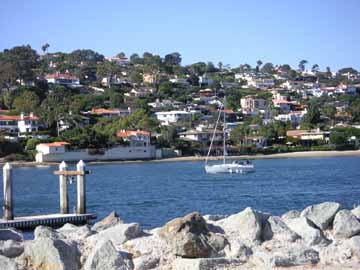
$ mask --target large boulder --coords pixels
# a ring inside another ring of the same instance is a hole
[[[356,256],[358,260],[359,264],[360,262],[360,236],[355,236],[351,238],[348,241],[350,246],[352,250],[352,254]]]
[[[172,248],[175,254],[176,255],[185,258],[205,258],[217,255],[226,245],[226,239],[222,236],[209,231],[206,221],[199,213],[195,212],[182,217],[174,219],[168,223],[158,231],[159,236],[166,240]]]
[[[0,241],[0,254],[10,258],[13,258],[18,256],[21,255],[24,250],[24,246],[23,242],[20,242],[12,240],[9,240],[5,241]]]
[[[293,242],[300,238],[300,236],[296,233],[289,229],[287,225],[285,223],[280,217],[272,216],[268,218],[267,222],[266,222],[262,232],[262,239],[266,241],[271,240],[275,240],[281,242]]]
[[[321,248],[319,251],[320,259],[321,263],[328,265],[342,265],[346,263],[351,259],[352,255],[352,250],[349,242],[343,241],[333,241],[329,246]]]
[[[176,270],[225,270],[223,269],[229,270],[233,270],[246,269],[248,268],[241,268],[242,264],[242,262],[238,260],[234,259],[220,258],[209,258],[189,259],[179,258],[174,261],[173,266],[171,269]]]
[[[240,240],[244,243],[248,245],[260,244],[262,240],[261,238],[262,232],[262,228],[264,221],[264,217],[254,210],[249,207],[239,213],[232,215],[224,219],[222,219],[214,223],[217,227],[218,226],[223,229],[224,232],[230,243],[234,241]]]
[[[0,269],[5,270],[18,270],[18,266],[17,266],[16,262],[15,262],[12,260],[4,256],[0,255]]]
[[[339,203],[333,202],[323,202],[325,203],[315,204],[317,205],[312,205],[306,208],[301,212],[301,216],[305,217],[312,221],[316,226],[322,230],[326,230],[331,224],[337,212],[340,210],[341,206]]]
[[[104,230],[103,230],[96,234],[92,235],[87,238],[87,241],[93,246],[95,246],[97,242],[98,243],[109,240],[116,246],[118,246],[122,244],[131,239],[133,239],[141,236],[144,234],[140,228],[139,224],[137,223],[131,223],[129,224],[119,224]]]
[[[24,269],[46,269],[69,270],[80,269],[80,254],[76,244],[74,243],[70,244],[58,239],[54,239],[43,237],[41,237],[35,240],[25,242],[25,246],[23,254],[19,257],[19,261]]]
[[[351,211],[347,210],[343,209],[345,210],[341,210],[336,214],[333,225],[333,231],[334,237],[339,238],[349,238],[359,233],[360,233],[360,223],[356,217],[356,216],[351,213]]]
[[[356,216],[356,218],[360,220],[360,205],[351,210],[352,214]]]
[[[171,248],[165,240],[156,233],[151,234],[153,235],[148,235],[130,240],[121,246],[121,250],[125,251],[131,254],[133,263],[136,270],[144,270],[153,269],[157,267],[161,264],[169,264],[176,257],[172,253]]]
[[[34,231],[34,239],[36,240],[42,238],[59,239],[61,238],[61,235],[54,229],[50,227],[46,226],[39,225],[41,226],[37,226]]]
[[[297,218],[301,216],[301,212],[297,210],[291,210],[287,212],[282,215],[281,218],[284,222],[286,222],[291,219]]]
[[[12,240],[17,241],[19,242],[24,240],[23,235],[20,231],[10,228],[12,229],[0,229],[0,239],[1,241]]]
[[[227,245],[224,250],[225,252],[225,256],[228,258],[236,259],[242,262],[247,262],[253,253],[253,252],[252,248],[248,246],[239,240],[234,240],[230,243],[232,244]]]
[[[71,240],[79,242],[83,240],[93,234],[94,234],[94,232],[90,230],[89,226],[88,225],[78,226],[72,225],[74,224],[67,223],[60,228],[55,231],[57,232],[59,238]]]
[[[263,264],[266,269],[269,267],[289,267],[307,265],[313,265],[318,263],[320,261],[318,252],[311,248],[305,246],[301,244],[292,243],[288,245],[276,248],[272,250],[267,247],[266,249],[260,250],[254,253],[253,258],[253,262],[259,265]]]
[[[299,218],[294,218],[286,221],[286,224],[289,228],[291,230],[297,234],[303,239],[305,240],[308,245],[325,245],[329,243],[329,241],[324,235],[322,231],[318,229],[316,225],[311,221],[305,217],[297,217]]]
[[[127,270],[129,269],[126,264],[120,252],[117,251],[111,241],[109,240],[98,244],[89,255],[84,266],[84,270],[104,270],[102,269],[111,270]]]
[[[106,217],[100,221],[96,223],[92,226],[91,230],[99,232],[114,226],[120,224],[124,223],[123,222],[120,218],[118,214],[114,211],[113,211]]]

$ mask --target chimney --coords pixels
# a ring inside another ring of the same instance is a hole
[[[34,116],[33,112],[30,112],[29,116],[31,117],[29,118],[33,118]]]
[[[21,112],[20,117],[21,120],[24,120],[24,114],[25,113]]]

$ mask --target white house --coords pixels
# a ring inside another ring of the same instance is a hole
[[[244,98],[242,98],[240,99],[240,103],[242,110],[243,114],[253,115],[257,115],[259,112],[263,112],[265,111],[267,107],[267,103],[265,99],[258,99],[248,96]]]
[[[280,114],[274,117],[275,120],[283,122],[287,122],[290,121],[291,123],[298,124],[302,122],[305,114],[306,114],[307,111],[305,110],[303,111],[296,111],[283,114]]]
[[[128,58],[124,57],[105,57],[105,59],[119,66],[125,66],[129,64],[130,62]]]
[[[213,80],[210,78],[205,74],[203,76],[199,76],[199,84],[202,85],[209,85],[213,84]]]
[[[190,121],[192,117],[192,113],[191,112],[183,111],[165,111],[161,112],[156,112],[155,114],[157,118],[161,123],[161,125],[168,125],[176,123],[180,121]]]
[[[124,94],[125,96],[130,97],[141,97],[139,98],[145,97],[153,93],[154,93],[154,89],[145,88],[141,88],[137,89],[133,88],[130,92]]]
[[[252,77],[247,80],[247,84],[249,87],[253,87],[257,89],[267,89],[272,88],[275,84],[275,82],[273,78],[252,78]]]
[[[169,79],[169,81],[175,84],[178,84],[186,86],[190,85],[190,84],[187,80],[186,78],[173,78]]]
[[[204,142],[209,142],[213,136],[214,132],[213,130],[206,128],[202,126],[198,126],[196,129],[188,130],[189,131],[179,133],[179,138],[183,140],[189,141]],[[219,130],[215,132],[214,142],[215,141],[222,141],[223,139],[223,131]]]
[[[125,141],[129,142],[129,146],[134,146],[132,147],[140,146],[149,147],[150,145],[150,132],[145,131],[141,130],[131,131],[133,130],[122,130],[116,133],[116,137],[124,139],[124,141]]]
[[[63,73],[55,72],[57,73],[45,75],[47,76],[44,78],[46,79],[48,83],[66,85],[72,86],[76,86],[80,85],[80,79],[77,77],[69,73]]]
[[[83,160],[88,161],[103,160],[101,161],[110,160],[128,160],[147,159],[151,159],[156,157],[156,151],[155,147],[149,144],[145,145],[123,146],[117,146],[112,148],[104,149],[98,149],[95,153],[90,149],[82,149],[72,150],[68,149],[69,144],[66,142],[56,142],[52,143],[41,143],[36,146],[37,153],[35,157],[36,162],[42,163],[47,162],[76,161]]]
[[[30,115],[26,116],[22,113],[19,115],[0,115],[0,130],[5,130],[9,132],[16,133],[29,133],[33,132],[38,131],[38,123],[39,119],[38,117],[33,115],[33,113],[30,113]]]
[[[90,112],[84,113],[87,114],[91,114],[101,116],[107,118],[111,118],[122,117],[127,116],[131,114],[131,110],[130,108],[126,109],[111,109],[97,108],[93,108]]]
[[[296,138],[300,140],[307,141],[317,141],[319,140],[324,141],[322,140],[328,141],[329,139],[330,132],[326,131],[320,131],[320,129],[314,129],[310,130],[288,130],[287,133],[287,137],[291,137]]]

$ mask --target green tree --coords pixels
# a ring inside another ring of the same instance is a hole
[[[265,64],[264,64],[262,68],[261,67],[261,71],[264,73],[268,73],[269,74],[273,73],[274,67],[272,63],[267,63]]]
[[[319,123],[320,121],[321,113],[320,115],[319,104],[315,101],[311,101],[309,105],[308,111],[304,117],[304,122],[309,124],[311,125],[315,125]]]
[[[4,50],[0,60],[1,60],[1,65],[5,65],[5,68],[11,69],[7,71],[5,69],[6,77],[8,82],[13,82],[17,80],[24,81],[28,81],[36,79],[33,70],[38,67],[39,63],[39,56],[36,51],[31,48],[29,44],[26,46],[18,46],[13,48],[9,50]],[[1,68],[4,70],[4,67]]]
[[[38,96],[33,92],[28,91],[24,91],[21,95],[17,96],[14,100],[13,105],[18,112],[21,112],[28,113],[36,111],[40,102],[40,100]]]

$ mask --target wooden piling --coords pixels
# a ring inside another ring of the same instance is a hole
[[[12,173],[12,167],[10,163],[6,163],[3,168],[3,189],[4,207],[3,205],[4,211],[4,219],[7,220],[12,220],[14,219],[13,210],[13,194]]]
[[[85,169],[86,165],[85,164],[81,159],[76,166],[78,172],[82,172],[82,174],[78,175],[77,176],[77,214],[85,214],[86,212],[86,192],[85,173]]]
[[[67,183],[67,176],[63,175],[59,175],[59,179],[60,195],[60,213],[63,214],[68,214],[69,212],[68,200]],[[63,160],[62,162],[59,166],[59,171],[64,172],[62,171],[67,171],[67,165]]]

